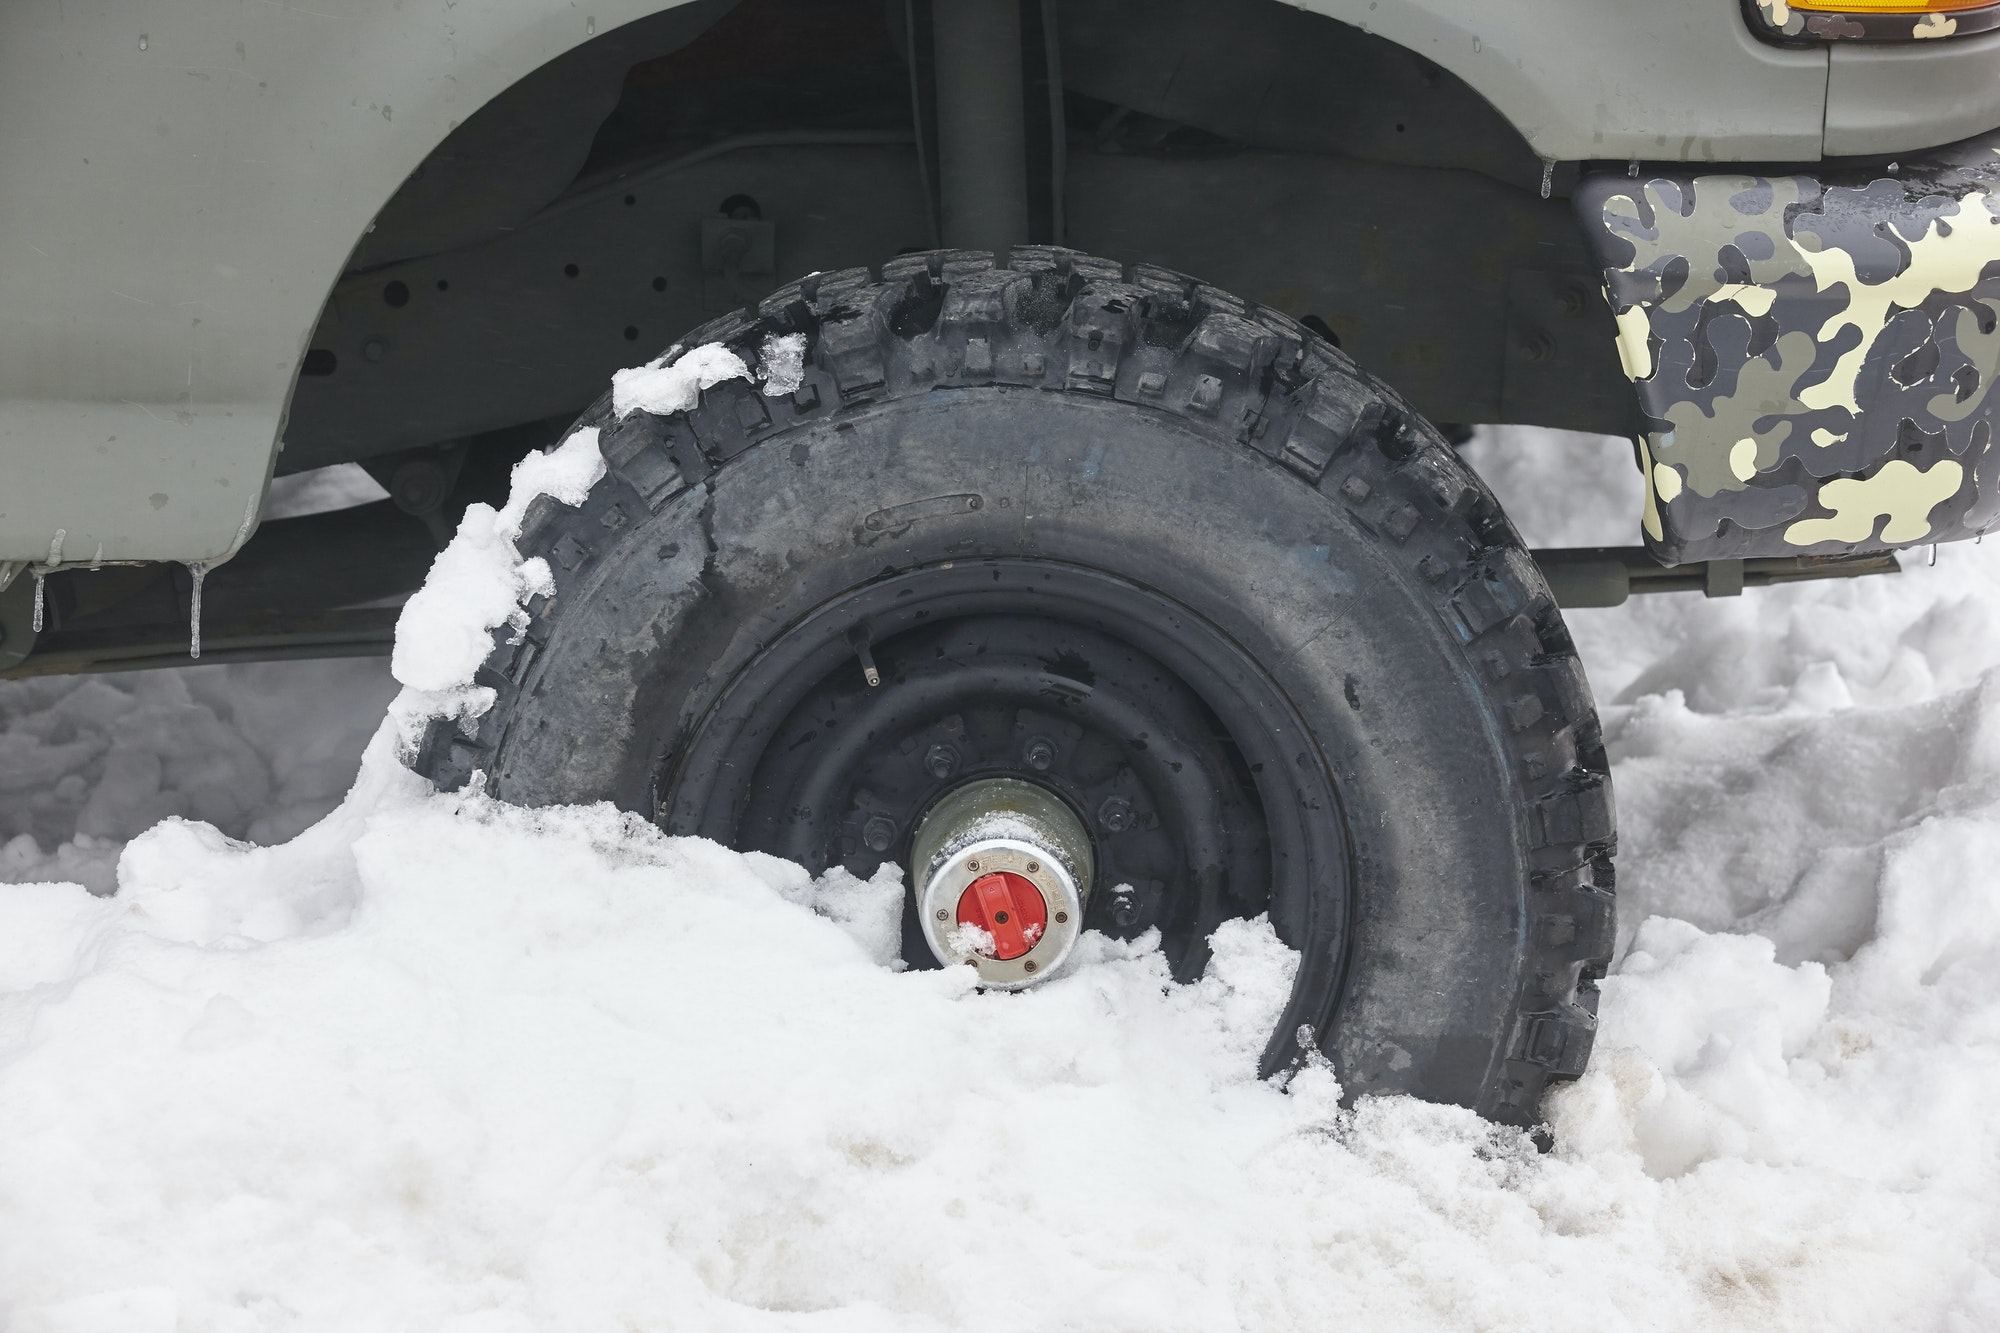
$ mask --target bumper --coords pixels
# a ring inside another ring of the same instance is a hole
[[[1976,536],[2000,518],[2000,460],[1993,443],[2000,398],[1992,389],[2000,344],[2000,130],[1875,172],[1769,176],[1686,172],[1588,177],[1573,196],[1584,232],[1601,267],[1618,327],[1620,360],[1636,388],[1647,426],[1639,447],[1649,489],[1643,524],[1649,548],[1664,562],[1884,550]]]

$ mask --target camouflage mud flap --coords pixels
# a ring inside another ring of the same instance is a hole
[[[1583,230],[1604,271],[1624,370],[1635,385],[1648,430],[1637,443],[1648,488],[1642,524],[1648,546],[1664,562],[1874,551],[1977,536],[2000,518],[2000,463],[1991,448],[1999,397],[1990,391],[2000,357],[2000,141],[1998,131],[1880,171],[1773,176],[1708,173],[1591,176],[1574,195]]]

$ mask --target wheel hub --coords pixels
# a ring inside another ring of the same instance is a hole
[[[1088,833],[1074,812],[1058,796],[1032,783],[1005,777],[969,782],[946,793],[925,816],[914,840],[911,871],[926,942],[940,963],[973,965],[986,985],[1014,990],[1048,978],[1065,958],[1079,935],[1091,887],[1094,858]]]

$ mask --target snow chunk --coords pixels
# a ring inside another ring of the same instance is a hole
[[[943,941],[946,949],[954,958],[967,962],[976,955],[990,958],[996,955],[997,945],[994,935],[974,923],[960,921],[946,934]]]
[[[581,505],[607,470],[600,449],[600,430],[595,427],[582,427],[569,434],[557,448],[544,452],[531,452],[517,463],[511,474],[509,499],[499,515],[499,527],[509,541],[517,540],[530,503],[545,494],[573,507]]]
[[[492,691],[471,685],[474,674],[492,650],[492,630],[511,623],[518,633],[527,623],[525,604],[532,596],[554,592],[553,576],[542,558],[522,559],[514,546],[531,503],[544,494],[570,505],[579,505],[606,471],[595,426],[575,430],[559,447],[546,453],[529,453],[513,469],[509,498],[501,511],[482,504],[471,505],[450,544],[439,554],[423,586],[404,604],[390,666],[394,677],[416,694],[399,701],[394,711],[410,740],[421,732],[423,723],[431,716],[477,716],[491,705]]]
[[[620,419],[637,410],[665,416],[687,411],[698,405],[700,392],[733,378],[760,381],[764,395],[776,397],[794,393],[803,381],[803,360],[807,340],[804,334],[769,335],[762,341],[755,375],[740,356],[719,343],[704,344],[682,354],[678,347],[644,366],[616,371],[613,376],[613,408]]]
[[[764,381],[762,391],[766,396],[777,397],[794,393],[803,383],[806,338],[804,334],[767,335],[761,347],[758,377]]]
[[[1605,979],[1600,1011],[1609,1030],[1594,1056],[1593,1081],[1613,1085],[1587,1113],[1590,1093],[1568,1094],[1560,1124],[1566,1142],[1576,1148],[1635,1153],[1653,1179],[1672,1179],[1720,1157],[1782,1165],[1795,1161],[1804,1146],[1799,1131],[1812,1113],[1805,1087],[1795,1084],[1791,1062],[1800,1056],[1827,1017],[1832,985],[1825,968],[1809,961],[1791,969],[1776,963],[1773,943],[1757,936],[1708,935],[1686,922],[1655,918],[1644,923],[1617,976]]]
[[[788,901],[807,908],[841,926],[875,965],[901,971],[902,921],[905,894],[902,867],[885,861],[871,878],[865,881],[836,866],[817,879],[799,865],[757,851],[744,854],[747,866]]]
[[[749,369],[738,355],[716,342],[691,349],[668,364],[672,352],[644,366],[614,372],[612,383],[614,414],[621,419],[635,411],[664,415],[688,411],[697,405],[700,391],[730,379],[752,379]]]

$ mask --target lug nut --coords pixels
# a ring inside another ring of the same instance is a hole
[[[1038,872],[1041,868],[1039,861],[1031,860],[1026,864],[1026,870],[1031,874]]]
[[[1055,915],[1055,920],[1057,924],[1066,924],[1069,919],[1069,914],[1065,911],[1058,911]]]
[[[1114,921],[1120,928],[1129,927],[1135,923],[1139,916],[1139,905],[1134,895],[1129,892],[1115,892],[1112,900],[1111,913]]]
[[[1038,964],[1032,960],[1024,962],[1023,967],[1024,971],[1028,973],[1032,973],[1038,970]]]
[[[868,820],[863,830],[863,840],[872,851],[885,854],[893,844],[896,834],[896,826],[888,817],[878,815]]]
[[[935,914],[937,919],[941,921],[946,921],[950,920],[950,912],[945,909],[938,909]]]
[[[1106,798],[1101,804],[1098,811],[1098,817],[1100,824],[1106,831],[1114,834],[1123,832],[1130,827],[1133,821],[1133,813],[1130,801],[1124,797],[1115,795]]]
[[[943,743],[932,744],[925,756],[924,765],[926,769],[935,779],[942,780],[948,779],[955,771],[959,763],[960,757],[954,746]]]
[[[1044,772],[1051,768],[1056,758],[1056,749],[1052,742],[1042,737],[1035,737],[1029,741],[1023,752],[1023,758],[1029,767],[1039,772]]]

